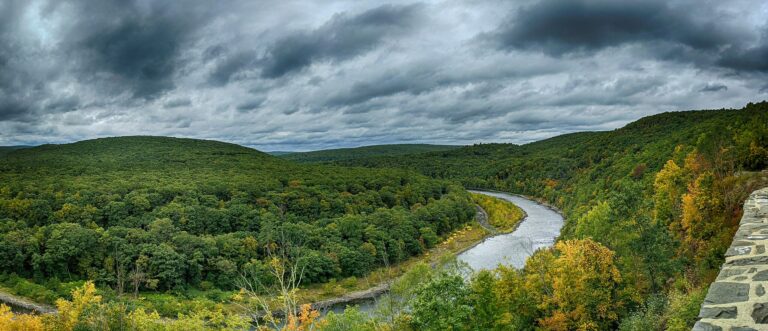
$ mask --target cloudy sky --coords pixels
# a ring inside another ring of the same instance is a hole
[[[303,150],[388,143],[470,144],[480,142],[523,143],[573,131],[614,129],[645,115],[674,110],[741,107],[748,102],[768,99],[768,1],[732,1],[598,0],[349,1],[231,0],[208,1],[110,0],[1,0],[0,5],[0,145],[59,143],[99,137],[126,135],[163,135],[223,140],[266,150]]]

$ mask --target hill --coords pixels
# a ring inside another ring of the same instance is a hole
[[[273,154],[282,158],[297,162],[310,163],[342,161],[360,158],[383,156],[396,156],[421,153],[447,151],[459,148],[462,146],[442,145],[416,144],[393,144],[391,145],[378,145],[350,148],[332,149],[308,152],[298,152],[278,154]]]
[[[301,243],[302,267],[307,270],[303,283],[323,282],[329,279],[363,275],[385,262],[395,263],[422,252],[436,243],[440,237],[472,219],[474,211],[470,196],[462,189],[446,181],[430,179],[410,171],[370,169],[298,164],[277,158],[253,149],[223,142],[161,137],[115,137],[58,145],[46,145],[12,151],[0,160],[0,271],[13,271],[16,276],[44,282],[55,278],[56,282],[32,297],[50,302],[64,283],[89,279],[118,292],[127,291],[129,275],[139,273],[145,277],[135,288],[144,291],[162,291],[198,288],[233,289],[242,270],[263,273],[272,248]]]

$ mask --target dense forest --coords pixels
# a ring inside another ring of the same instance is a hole
[[[332,149],[308,152],[277,152],[276,156],[288,160],[305,163],[329,162],[350,160],[364,157],[395,156],[453,150],[462,146],[442,145],[416,144],[393,144],[391,145],[378,145],[353,148]]]
[[[236,281],[243,270],[258,274],[264,272],[270,247],[288,242],[301,247],[303,283],[307,284],[362,275],[385,263],[396,263],[423,252],[440,241],[441,236],[461,227],[475,215],[469,194],[449,181],[431,179],[410,171],[343,168],[332,166],[297,165],[245,147],[212,141],[154,137],[124,137],[91,140],[62,145],[47,145],[13,151],[0,159],[0,269],[7,284],[34,299],[51,302],[60,294],[65,294],[73,287],[60,284],[93,280],[101,288],[111,288],[118,294],[126,292],[182,290],[187,288],[210,289],[237,289]],[[46,286],[48,291],[24,291],[24,278]],[[271,279],[265,273],[260,279]]]
[[[336,165],[299,165],[238,146],[205,141],[141,137],[92,140],[69,145],[36,147],[12,152],[0,159],[3,245],[0,249],[2,268],[32,281],[94,279],[102,294],[119,290],[122,276],[128,286],[138,278],[141,291],[165,291],[186,287],[234,288],[233,277],[240,268],[264,273],[262,278],[269,279],[269,270],[286,270],[269,252],[284,238],[301,243],[299,261],[309,283],[363,273],[375,267],[421,253],[464,225],[474,214],[471,196],[462,188],[485,188],[527,195],[560,208],[567,220],[556,246],[536,252],[521,270],[505,267],[470,274],[462,265],[450,263],[439,269],[420,263],[392,284],[390,291],[371,315],[354,309],[320,318],[317,312],[290,302],[282,329],[293,330],[689,330],[695,320],[708,285],[716,276],[741,215],[741,205],[750,191],[768,184],[768,103],[762,102],[736,110],[710,110],[667,113],[646,117],[614,131],[569,134],[525,145],[483,144],[450,150],[395,156],[365,156],[335,161]],[[0,308],[0,325],[77,326],[82,329],[243,329],[241,317],[208,307],[164,323],[152,312],[104,303],[92,284],[79,282],[68,299],[57,302],[61,312],[81,307],[73,322],[66,316],[12,320]],[[513,209],[487,201],[477,201],[495,211],[514,214]],[[243,289],[233,300],[250,293]]]

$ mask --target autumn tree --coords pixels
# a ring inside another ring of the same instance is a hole
[[[551,295],[541,295],[541,307],[545,312],[545,316],[539,320],[539,324],[545,328],[555,330],[603,330],[612,328],[618,320],[618,312],[624,304],[621,292],[621,276],[614,263],[614,253],[605,247],[589,239],[583,240],[571,240],[558,242],[555,246],[556,256],[546,271],[551,281]]]

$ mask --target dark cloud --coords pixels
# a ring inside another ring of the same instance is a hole
[[[630,0],[626,1],[588,0],[560,1],[556,0],[544,0],[519,9],[494,31],[483,36],[494,42],[498,48],[508,50],[517,49],[538,50],[550,55],[580,54],[585,55],[605,48],[636,43],[643,44],[660,58],[694,63],[701,66],[717,66],[738,71],[768,72],[768,37],[755,35],[753,31],[741,27],[709,1]]]
[[[545,0],[520,9],[513,15],[495,32],[491,36],[497,39],[501,48],[535,48],[554,55],[579,51],[586,51],[633,42],[652,41],[668,41],[682,44],[697,49],[712,49],[728,43],[735,35],[729,31],[723,31],[715,21],[709,20],[702,22],[696,20],[687,6],[675,8],[668,1],[654,0],[632,0],[624,1],[590,0],[559,1],[554,0]],[[695,2],[691,5],[701,5]]]
[[[718,83],[708,83],[700,89],[699,92],[703,92],[707,93],[708,92],[713,92],[726,91],[729,89],[726,85]]]
[[[80,59],[80,69],[83,79],[102,80],[103,74],[107,74],[106,81],[110,83],[118,82],[115,92],[119,93],[123,89],[128,89],[137,98],[154,98],[163,92],[174,88],[173,76],[179,64],[178,56],[184,44],[192,34],[206,22],[205,18],[194,4],[178,2],[150,2],[117,0],[111,1],[93,0],[91,1],[73,1],[69,4],[74,13],[74,22],[65,35],[68,51],[72,56]]]
[[[277,78],[306,67],[316,61],[328,60],[337,61],[351,58],[371,49],[383,41],[384,37],[410,30],[421,13],[422,6],[418,5],[400,6],[384,5],[353,16],[346,14],[335,15],[331,20],[316,30],[297,32],[278,40],[268,49],[265,57],[260,60],[262,64],[262,76],[268,78]]]
[[[717,61],[717,64],[724,67],[734,69],[741,71],[754,71],[768,73],[768,33],[767,31],[761,40],[760,45],[753,47],[744,48],[732,47],[728,48]]]
[[[230,79],[239,72],[246,68],[252,67],[256,62],[256,55],[252,52],[248,51],[244,51],[229,55],[219,62],[209,76],[208,83],[214,86],[223,86],[230,82]],[[207,53],[206,56],[210,56]]]

